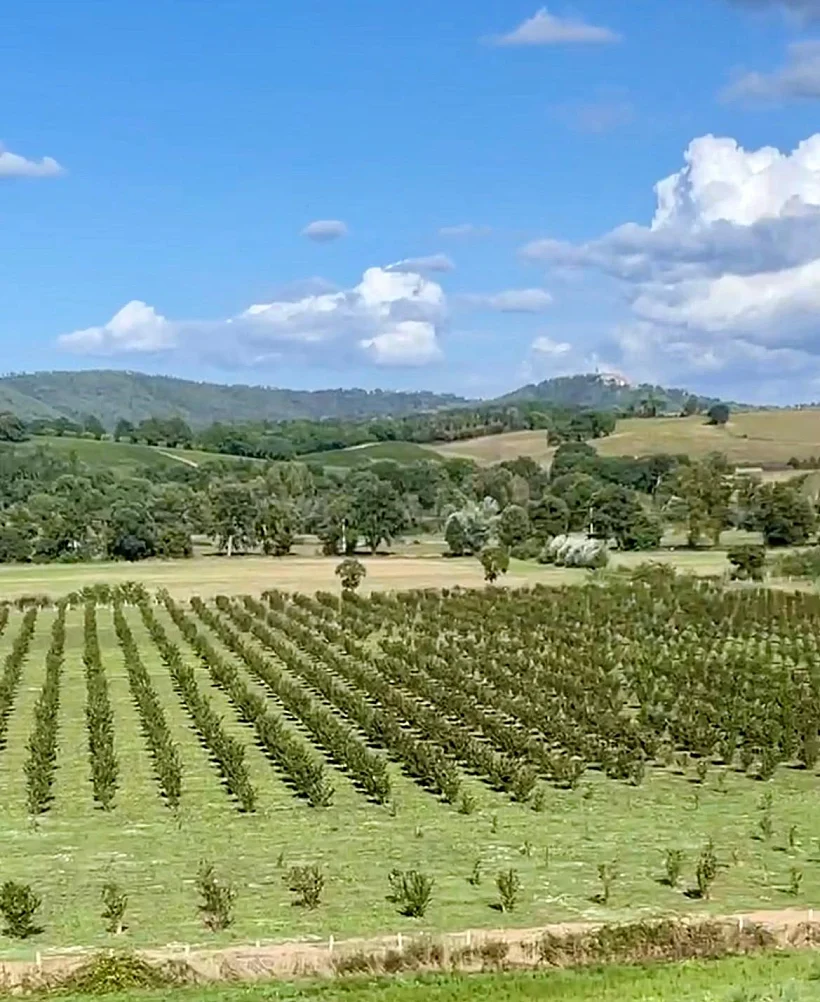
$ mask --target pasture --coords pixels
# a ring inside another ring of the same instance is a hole
[[[614,434],[592,443],[602,456],[635,456],[659,453],[684,454],[696,459],[717,451],[725,454],[732,464],[752,466],[784,464],[792,457],[806,459],[820,455],[820,409],[748,411],[733,413],[728,424],[723,427],[706,425],[703,415],[688,417],[629,418],[618,421]],[[485,465],[526,455],[541,463],[550,464],[555,449],[547,445],[544,431],[521,431],[435,446],[436,451],[445,456],[463,456]]]
[[[34,950],[113,945],[212,944],[541,925],[570,920],[625,920],[672,914],[805,907],[820,896],[820,816],[814,748],[820,637],[820,598],[767,591],[721,592],[712,585],[675,584],[392,596],[382,593],[341,603],[333,595],[231,599],[103,604],[10,613],[0,638],[0,816],[5,878],[30,882],[42,897],[42,934],[22,944],[0,940],[1,955],[31,957]],[[194,877],[203,858],[238,889],[235,922],[226,932],[208,933],[201,923]],[[389,873],[417,869],[434,879],[432,900],[423,918],[407,918],[389,897]],[[315,911],[296,906],[283,878],[294,865],[320,865],[327,879],[322,903]],[[130,897],[124,937],[106,934],[100,915],[100,888],[107,879],[117,881]],[[522,886],[514,911],[497,912],[496,875],[513,868]],[[696,864],[711,842],[718,866],[707,897],[694,893]],[[57,745],[32,797],[32,748],[50,736]],[[665,852],[682,852],[680,883],[665,885]],[[56,681],[58,697],[53,719],[36,708]],[[605,898],[599,870],[603,864],[615,875]],[[91,734],[110,753],[88,756]]]

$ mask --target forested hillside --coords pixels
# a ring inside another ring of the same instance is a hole
[[[257,386],[214,384],[140,373],[108,370],[87,370],[10,375],[0,379],[0,411],[10,411],[24,420],[65,417],[76,420],[92,414],[111,430],[120,418],[135,423],[153,417],[180,417],[195,429],[216,422],[272,421],[327,418],[356,419],[387,415],[401,415],[465,403],[464,399],[455,395],[441,395],[424,391],[409,393],[378,390],[334,389],[311,391],[290,390]]]
[[[497,403],[539,402],[559,407],[576,407],[641,413],[645,415],[684,411],[688,401],[690,406],[697,405],[698,410],[706,410],[711,405],[718,402],[716,398],[694,395],[683,389],[667,388],[650,384],[633,385],[618,377],[596,374],[586,374],[552,378],[536,384],[528,384],[500,398]]]
[[[84,370],[11,375],[0,378],[0,412],[11,412],[24,421],[66,419],[79,422],[92,415],[110,432],[120,420],[136,424],[151,418],[180,418],[195,430],[217,423],[231,424],[315,420],[360,421],[382,417],[401,417],[444,409],[493,407],[496,412],[511,405],[540,404],[548,408],[586,408],[652,416],[664,413],[705,410],[716,401],[680,390],[647,385],[632,386],[621,380],[596,374],[559,377],[523,387],[493,401],[472,401],[454,394],[353,389],[293,390],[256,386],[215,384],[133,372],[106,370]]]

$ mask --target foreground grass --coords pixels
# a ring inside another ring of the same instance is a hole
[[[173,998],[177,1002],[266,1002],[315,999],[319,1002],[503,1002],[518,1000],[546,1000],[558,1002],[777,1002],[812,1002],[820,998],[820,962],[810,954],[773,954],[760,956],[644,967],[615,967],[535,973],[509,973],[463,976],[453,975],[315,983],[290,983],[135,992],[106,996],[113,1002],[128,1000],[134,1002]],[[67,1002],[87,1002],[92,995],[60,995]]]

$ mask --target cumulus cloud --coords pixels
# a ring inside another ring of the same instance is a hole
[[[488,236],[492,231],[491,227],[485,225],[466,223],[452,225],[439,228],[439,236],[446,238],[478,238]]]
[[[677,379],[688,372],[719,371],[771,373],[771,369],[820,373],[820,134],[815,134],[789,154],[770,147],[747,151],[732,139],[707,136],[692,141],[685,155],[685,167],[655,185],[656,209],[650,226],[628,223],[586,244],[574,245],[551,239],[539,240],[523,248],[524,258],[553,266],[596,269],[618,281],[627,295],[632,319],[614,332],[610,347],[619,353],[629,370]]]
[[[459,300],[466,305],[475,308],[507,313],[540,313],[547,309],[553,302],[553,298],[550,293],[543,289],[535,288],[510,290],[489,294],[465,294]]]
[[[59,344],[70,351],[101,356],[155,352],[179,352],[231,368],[260,364],[289,356],[325,365],[361,360],[381,365],[424,365],[440,357],[439,333],[448,311],[443,287],[417,273],[375,267],[368,269],[355,287],[345,290],[310,293],[289,299],[281,297],[271,302],[252,305],[235,317],[213,321],[170,321],[142,302],[129,302],[108,323],[60,336]]]
[[[53,177],[64,173],[64,169],[53,157],[44,157],[39,160],[31,160],[7,150],[0,143],[0,178],[20,177],[39,178]]]
[[[722,93],[723,100],[768,101],[777,102],[792,99],[820,99],[820,41],[812,40],[793,43],[788,48],[787,60],[784,65],[770,73],[753,71],[741,74]]]
[[[387,270],[399,272],[446,273],[455,270],[455,262],[447,255],[442,253],[432,254],[432,255],[408,258],[397,262],[388,266]]]
[[[561,17],[551,14],[546,7],[540,9],[531,17],[507,33],[493,38],[492,42],[499,46],[539,46],[569,44],[606,44],[621,41],[621,36],[608,28],[594,25],[572,17]]]
[[[124,306],[104,325],[84,329],[60,336],[59,343],[65,348],[82,353],[102,355],[115,355],[121,353],[162,351],[174,347],[177,341],[178,328],[144,302],[133,300]]]
[[[315,242],[322,243],[332,242],[346,236],[348,232],[348,227],[342,220],[317,220],[310,223],[301,231],[301,235]]]

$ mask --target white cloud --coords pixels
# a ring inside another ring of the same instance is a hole
[[[132,300],[124,306],[104,325],[85,329],[62,335],[58,340],[60,345],[70,350],[82,353],[105,355],[134,352],[151,352],[167,350],[175,346],[178,334],[177,327],[142,301]]]
[[[446,238],[462,238],[464,239],[486,237],[492,232],[492,228],[486,225],[466,223],[452,225],[439,228],[439,236]]]
[[[7,150],[0,143],[0,178],[17,177],[42,178],[57,176],[65,172],[62,166],[54,159],[50,157],[44,157],[39,161],[31,160]]]
[[[535,288],[509,290],[491,294],[466,294],[459,298],[466,305],[478,309],[483,309],[508,313],[541,313],[552,305],[553,299],[550,293],[543,289]]]
[[[788,56],[785,65],[770,73],[763,73],[754,71],[741,74],[721,93],[724,100],[735,100],[777,102],[792,99],[820,99],[820,41],[813,40],[794,43],[788,47]]]
[[[346,236],[348,232],[348,227],[342,220],[317,220],[310,223],[301,231],[301,235],[315,242],[323,243],[331,242]]]
[[[539,336],[534,339],[531,346],[532,351],[542,356],[555,357],[560,357],[569,354],[572,350],[572,345],[567,342],[558,342],[547,336]]]
[[[586,244],[574,245],[548,239],[529,244],[522,252],[530,260],[562,267],[598,269],[621,284],[630,305],[632,319],[615,330],[609,347],[641,378],[684,378],[687,373],[728,371],[746,379],[752,371],[770,378],[773,372],[799,372],[807,378],[820,374],[820,133],[805,140],[789,154],[770,147],[747,151],[730,138],[702,137],[689,144],[683,169],[655,184],[656,210],[650,226],[628,223]]]
[[[442,352],[436,336],[435,326],[430,322],[409,320],[399,322],[391,329],[370,339],[363,339],[359,344],[378,365],[424,365],[442,358]]]
[[[387,270],[397,272],[446,273],[455,270],[455,265],[453,261],[448,255],[440,253],[430,255],[408,258],[395,263],[388,266]]]
[[[59,342],[64,348],[81,353],[102,356],[163,351],[201,358],[229,368],[260,364],[289,355],[326,366],[358,359],[381,365],[427,364],[441,355],[438,336],[448,311],[443,287],[419,274],[376,267],[366,270],[360,283],[348,290],[310,293],[294,298],[253,305],[231,319],[211,321],[170,321],[142,302],[130,302],[106,324],[60,336]]]
[[[494,37],[493,43],[500,46],[537,46],[567,44],[601,44],[614,43],[621,40],[621,36],[608,28],[590,24],[580,19],[552,15],[545,6],[508,33]]]

